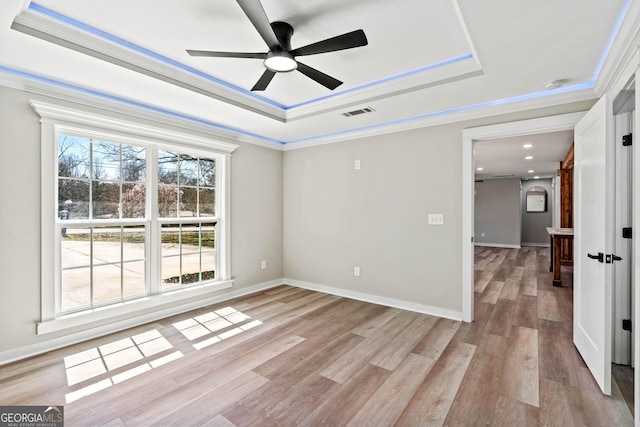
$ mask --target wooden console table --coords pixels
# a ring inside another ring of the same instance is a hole
[[[547,227],[546,229],[550,236],[551,242],[551,252],[550,269],[553,273],[553,286],[562,286],[561,277],[561,265],[573,265],[572,261],[568,262],[561,262],[561,241],[564,239],[573,239],[574,232],[574,228],[565,228]]]

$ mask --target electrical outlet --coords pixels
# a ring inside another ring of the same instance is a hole
[[[481,233],[481,237],[485,237],[485,233],[483,233],[485,232]]]
[[[428,214],[428,224],[431,225],[444,225],[444,215],[442,214]]]
[[[360,170],[361,168],[361,164],[360,160],[355,160],[354,165],[354,169],[356,170]]]
[[[262,260],[261,263],[261,269],[264,270],[267,268],[267,262],[266,260]]]
[[[355,268],[354,266],[354,276],[359,277],[360,277],[360,267],[356,266]]]

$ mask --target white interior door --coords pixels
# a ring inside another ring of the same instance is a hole
[[[613,153],[608,142],[610,136],[612,117],[610,104],[604,95],[575,127],[574,168],[574,343],[601,389],[608,396],[611,392],[611,351],[612,347],[611,334],[612,310],[612,264],[605,263],[612,250],[612,227],[614,194],[613,190],[614,180]]]

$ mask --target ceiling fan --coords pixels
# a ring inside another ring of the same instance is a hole
[[[291,49],[291,37],[294,31],[292,26],[286,22],[276,21],[271,24],[259,0],[236,0],[269,48],[269,52],[261,53],[225,52],[194,50],[186,50],[190,56],[213,57],[246,58],[263,59],[266,69],[251,91],[264,91],[276,73],[297,70],[308,77],[331,90],[344,83],[299,61],[295,57],[338,51],[367,45],[368,41],[363,30],[357,30],[314,43],[295,49]]]

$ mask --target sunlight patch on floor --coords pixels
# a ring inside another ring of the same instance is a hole
[[[210,312],[174,323],[173,326],[183,334],[188,340],[193,341],[209,336],[209,337],[193,344],[194,349],[200,350],[246,331],[262,324],[262,322],[258,320],[247,322],[251,317],[231,307],[224,308]]]
[[[96,381],[66,394],[66,402],[69,403],[100,391],[166,364],[183,356],[180,351],[168,353],[174,347],[158,330],[154,329],[140,334],[118,340],[65,357],[64,361],[68,386],[72,387],[90,381]],[[122,369],[132,364],[136,365],[126,370]]]

